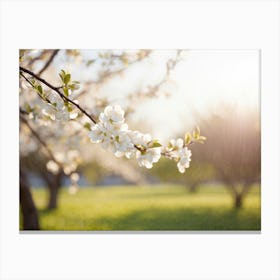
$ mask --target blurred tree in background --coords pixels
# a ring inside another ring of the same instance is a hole
[[[192,152],[193,156],[190,169],[184,174],[179,174],[171,163],[166,160],[162,160],[151,172],[163,182],[173,182],[186,184],[187,188],[193,193],[201,183],[220,182],[228,189],[234,200],[234,208],[240,208],[246,195],[254,183],[260,183],[261,175],[261,144],[260,117],[256,112],[244,111],[235,108],[229,105],[223,105],[219,112],[202,119],[198,122],[203,133],[207,138],[207,142],[201,146],[192,146]]]
[[[202,157],[204,161],[210,164],[215,168],[218,180],[224,183],[234,198],[234,206],[239,209],[242,205],[243,199],[253,184],[260,181],[261,177],[261,142],[260,117],[258,113],[254,112],[238,110],[231,106],[224,106],[224,112],[220,114],[214,114],[208,119],[201,123],[201,128],[204,132],[208,140],[206,145],[202,147],[198,152],[198,157]]]

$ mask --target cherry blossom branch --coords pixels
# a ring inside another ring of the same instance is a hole
[[[166,73],[160,82],[156,85],[151,87],[149,93],[147,93],[151,95],[156,93],[163,84],[167,82],[170,76],[171,71],[174,69],[179,62],[181,58],[180,59],[180,55],[182,51],[183,50],[177,50],[176,57],[173,59],[169,59],[166,64]]]
[[[78,105],[78,104],[67,97],[59,90],[59,88],[54,86],[48,82],[44,79],[40,77],[31,71],[20,66],[19,69],[21,71],[26,73],[30,75],[37,80],[41,82],[54,91],[64,100],[72,104],[77,108],[85,115],[95,124],[98,122],[91,116],[91,115]],[[20,75],[24,77],[24,74],[23,76],[21,72]],[[30,81],[28,82],[32,84]],[[25,79],[27,80],[26,76]]]
[[[112,72],[108,71],[105,72],[96,83],[101,84],[108,79],[109,79],[118,75],[125,71],[127,68],[128,67],[124,67],[120,69]],[[141,57],[139,56],[136,60],[128,62],[128,65],[132,65],[137,63],[141,61],[147,57],[149,56],[152,51],[150,50],[145,50],[145,54]],[[120,59],[121,59],[122,56],[120,55],[111,54],[110,60],[111,58],[111,60],[115,58]]]
[[[140,62],[147,58],[152,52],[152,50],[144,50],[144,54],[143,55],[138,57],[136,60],[128,62],[128,64],[124,67],[120,69],[113,71],[108,71],[103,74],[97,81],[89,81],[85,83],[85,86],[98,85],[100,86],[101,85],[106,81],[124,73],[128,68],[128,66],[131,66]],[[120,55],[111,54],[111,58],[121,59],[122,56]],[[80,97],[87,93],[87,90],[84,90],[80,92],[77,97]]]
[[[182,50],[177,50],[176,57],[172,59],[169,59],[166,63],[166,70],[164,75],[160,81],[157,84],[148,86],[147,85],[148,91],[139,91],[135,93],[129,94],[129,95],[125,97],[128,98],[132,101],[140,97],[140,98],[151,97],[156,96],[156,94],[160,89],[162,85],[163,85],[169,80],[171,72],[175,68],[182,58],[180,56],[182,52]],[[110,101],[116,101],[121,99],[122,98],[118,99],[114,99]]]
[[[21,76],[30,84],[32,88],[34,88],[34,84],[27,78],[26,77],[23,73],[20,73]],[[48,98],[44,97],[44,100],[48,102],[47,103],[51,104],[50,100]],[[40,96],[41,98],[43,97],[41,96]]]
[[[55,87],[42,78],[37,76],[36,74],[29,70],[22,67],[20,67],[20,71],[26,72],[27,73],[43,83],[47,86],[53,90],[58,93],[61,98],[64,99],[73,104],[82,112],[95,124],[97,124],[97,121],[89,115],[86,111],[73,101],[72,100],[68,98],[59,91],[59,88]],[[31,81],[30,81],[26,78],[24,74],[20,73],[23,78],[33,87],[35,87],[34,86]],[[137,150],[141,151],[143,150],[139,147],[135,145],[134,146]],[[50,103],[49,99],[48,101],[47,99],[46,101]]]
[[[168,146],[164,147],[161,145],[157,139],[153,139],[149,134],[143,134],[137,131],[128,130],[128,125],[125,123],[124,112],[118,105],[114,106],[107,106],[99,116],[99,123],[81,107],[76,103],[67,97],[68,95],[61,93],[59,88],[54,86],[31,71],[20,66],[20,75],[36,89],[41,97],[45,99],[41,85],[37,85],[24,76],[23,72],[28,74],[48,87],[57,93],[65,103],[67,101],[75,106],[95,124],[94,126],[90,127],[89,137],[93,143],[102,143],[103,148],[111,147],[114,151],[115,156],[119,157],[124,156],[127,158],[137,157],[136,158],[140,167],[152,168],[154,163],[158,162],[161,156],[164,156],[175,161],[179,170],[179,172],[184,173],[186,168],[189,168],[191,159],[191,151],[186,147],[193,142],[191,141],[202,142],[207,138],[200,136],[200,131],[198,127],[193,133],[193,136],[187,133],[184,140],[180,138],[170,140]],[[43,146],[47,147],[36,131],[34,131],[25,118],[21,117],[25,122],[38,140]],[[62,70],[60,77],[66,86],[71,78],[70,74],[66,73]],[[169,71],[175,67],[179,55],[179,51],[175,60],[169,61],[167,68],[167,75],[169,75]],[[48,149],[48,152],[55,163],[57,162],[54,157]]]

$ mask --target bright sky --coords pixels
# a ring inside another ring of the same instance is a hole
[[[184,60],[177,65],[171,76],[171,82],[166,85],[165,89],[172,94],[168,97],[161,96],[158,98],[148,99],[139,105],[134,115],[135,120],[143,122],[149,131],[153,131],[153,136],[163,140],[168,139],[175,134],[191,128],[197,124],[197,114],[204,115],[219,110],[224,103],[233,105],[239,108],[257,110],[259,105],[259,52],[255,50],[187,50],[184,55]],[[99,90],[113,102],[123,104],[126,95],[145,88],[145,85],[155,83],[160,80],[165,71],[165,62],[176,52],[165,50],[154,51],[154,53],[151,58],[135,65],[131,66],[123,77],[118,77]],[[90,67],[82,70],[76,67],[70,70],[76,79],[93,79],[96,75],[96,71]],[[83,51],[83,54],[87,59],[96,57],[97,51],[89,51]]]
[[[161,98],[145,105],[146,118],[153,115],[151,122],[153,126],[158,128],[155,131],[159,137],[165,138],[185,128],[187,129],[196,124],[196,114],[203,115],[208,114],[221,108],[223,103],[229,103],[239,108],[257,110],[259,105],[259,51],[228,51],[218,50],[216,51],[188,51],[185,60],[178,65],[172,76],[177,86],[169,98]]]

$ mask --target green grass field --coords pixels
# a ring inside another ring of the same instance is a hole
[[[151,187],[147,186],[136,187],[130,187],[82,188],[74,195],[69,194],[67,189],[62,189],[59,199],[59,205],[58,209],[50,211],[44,210],[47,200],[47,192],[43,189],[32,189],[34,199],[36,204],[40,210],[40,221],[42,230],[261,230],[260,199],[260,192],[258,187],[253,187],[245,199],[243,208],[238,210],[233,209],[232,205],[233,203],[232,198],[225,188],[217,187],[201,187],[197,193],[193,194],[189,193],[184,186],[155,186]]]

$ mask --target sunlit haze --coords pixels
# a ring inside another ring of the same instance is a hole
[[[229,104],[242,109],[258,110],[259,102],[259,51],[255,50],[188,50],[184,51],[183,60],[178,63],[172,72],[169,81],[162,86],[157,98],[148,98],[142,101],[137,104],[133,119],[140,123],[141,122],[153,132],[156,137],[165,140],[175,133],[180,133],[183,129],[188,129],[197,124],[197,116],[203,116],[221,108],[225,104]],[[175,51],[165,50],[158,50],[153,52],[149,59],[130,67],[123,76],[114,79],[98,90],[104,95],[113,103],[125,104],[125,96],[138,90],[143,90],[147,85],[155,83],[160,80],[165,73],[166,69],[166,62],[170,56],[175,55]],[[90,67],[83,69],[76,67],[71,70],[77,79],[88,80],[94,80],[96,76],[96,71]],[[86,59],[95,58],[97,51],[81,51]],[[167,98],[165,93],[168,93]]]

